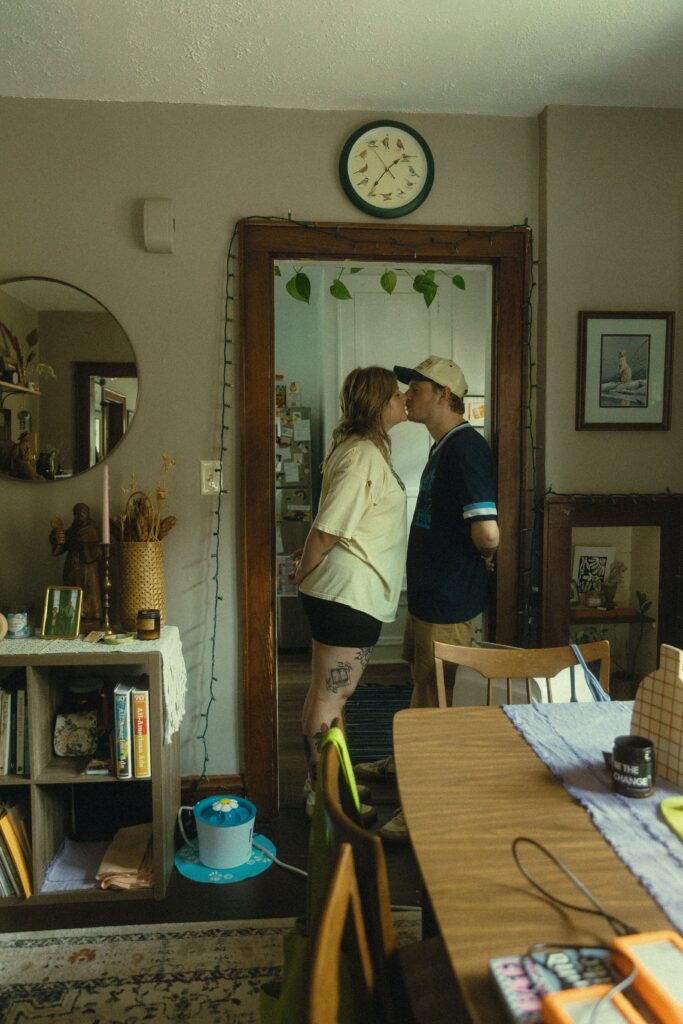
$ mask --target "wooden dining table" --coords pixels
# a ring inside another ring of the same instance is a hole
[[[490,958],[525,953],[534,942],[605,945],[615,933],[602,918],[554,906],[537,892],[518,870],[510,847],[517,836],[527,836],[545,845],[584,883],[607,910],[639,931],[672,928],[670,921],[597,830],[583,807],[569,795],[559,779],[545,766],[499,707],[407,709],[394,715],[394,750],[400,799],[427,896],[473,1024],[492,1024],[508,1020],[487,971]],[[519,850],[525,865],[546,888],[568,902],[589,906],[586,900],[543,855],[524,843]]]

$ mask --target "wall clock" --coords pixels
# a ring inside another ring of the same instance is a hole
[[[376,121],[363,126],[351,135],[345,144],[341,153],[339,165],[340,180],[347,195],[358,208],[375,217],[394,218],[411,212],[421,205],[431,190],[434,178],[434,161],[428,145],[416,131],[403,123],[392,121]]]

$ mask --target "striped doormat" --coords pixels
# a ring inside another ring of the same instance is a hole
[[[392,751],[392,727],[393,717],[396,712],[409,706],[412,690],[412,685],[376,684],[365,685],[361,683],[347,703],[344,716],[345,720],[347,744],[352,763],[378,759],[388,756]]]

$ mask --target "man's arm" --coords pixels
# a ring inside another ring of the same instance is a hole
[[[489,571],[493,571],[493,557],[499,545],[499,531],[497,521],[493,520],[477,520],[471,524],[471,537],[475,546],[484,560]]]

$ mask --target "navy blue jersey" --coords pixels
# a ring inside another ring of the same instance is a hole
[[[476,429],[466,422],[452,430],[432,448],[420,482],[420,488],[409,536],[407,564],[408,604],[411,614],[424,621],[443,624],[467,621],[487,607],[490,597],[491,575],[471,539],[470,528],[474,520],[497,519],[495,465],[489,445]]]

